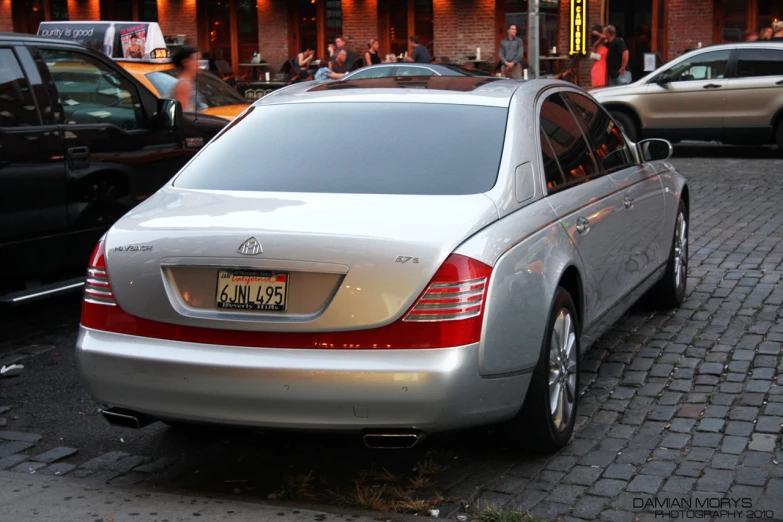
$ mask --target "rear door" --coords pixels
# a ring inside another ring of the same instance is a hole
[[[588,137],[600,171],[609,174],[622,195],[626,232],[617,248],[623,255],[623,268],[620,274],[624,294],[643,282],[666,258],[664,251],[662,228],[664,213],[663,185],[655,169],[649,165],[636,163],[620,129],[607,112],[595,102],[583,94],[569,93],[565,94]]]
[[[3,202],[0,206],[0,257],[2,264],[0,279],[7,278],[17,283],[56,269],[60,257],[51,255],[57,248],[60,235],[67,227],[65,167],[61,151],[61,141],[43,85],[42,80],[31,57],[25,48],[20,46],[0,47],[0,192]]]
[[[724,100],[726,93],[727,80],[726,76],[731,49],[697,53],[675,64],[662,73],[669,74],[670,82],[662,85],[649,83],[645,97],[645,110],[646,128],[655,129],[652,135],[677,138],[718,139],[722,137]]]
[[[547,97],[540,109],[540,136],[548,194],[547,199],[580,254],[585,272],[585,306],[586,314],[585,329],[606,313],[616,300],[621,288],[622,250],[618,246],[623,242],[625,217],[621,197],[612,178],[599,170],[587,141],[562,93],[554,93]]]
[[[783,106],[783,49],[767,48],[741,47],[735,50],[736,61],[735,74],[727,82],[724,122],[728,136],[734,141],[738,138],[745,138],[750,142],[772,141],[772,118]]]

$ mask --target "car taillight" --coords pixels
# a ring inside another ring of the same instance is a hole
[[[84,302],[97,305],[116,306],[116,304],[106,270],[104,241],[100,240],[96,246],[90,258],[84,290]]]
[[[397,349],[444,348],[473,344],[480,340],[487,286],[493,269],[476,260],[457,254],[450,255],[433,277],[425,290],[402,318],[386,326],[376,328],[335,332],[273,332],[219,329],[171,324],[137,317],[125,312],[114,300],[105,263],[104,247],[102,241],[96,248],[91,259],[88,275],[88,286],[85,290],[81,325],[92,329],[152,338],[207,344],[254,347],[340,349]]]

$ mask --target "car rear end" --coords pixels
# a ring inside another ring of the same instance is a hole
[[[77,348],[80,375],[89,393],[101,404],[160,419],[297,429],[429,432],[491,422],[511,416],[518,410],[524,390],[518,377],[483,379],[479,374],[479,350],[492,266],[452,252],[463,242],[498,218],[494,203],[483,194],[496,184],[506,125],[508,107],[449,104],[433,93],[432,103],[380,102],[354,97],[254,106],[217,137],[173,182],[117,223],[96,247],[89,271]],[[345,148],[344,132],[364,136],[367,147]]]

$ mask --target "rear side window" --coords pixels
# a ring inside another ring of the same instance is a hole
[[[751,77],[778,76],[783,76],[783,51],[772,49],[738,49],[737,75],[742,78]]]
[[[397,66],[395,72],[395,76],[399,77],[428,76],[436,76],[436,73],[431,69],[425,67],[409,66]]]
[[[546,135],[555,155],[559,162],[565,182],[559,188],[585,180],[597,173],[597,168],[591,154],[590,148],[584,138],[577,122],[560,94],[552,94],[542,105],[540,117],[541,132]],[[548,177],[548,188],[550,192],[559,189],[554,183],[550,184],[554,177],[550,181]],[[541,144],[545,151],[544,156],[546,158],[545,144]]]
[[[174,183],[176,187],[194,189],[285,192],[448,195],[478,194],[490,190],[496,183],[502,151],[507,118],[507,108],[440,104],[334,102],[330,103],[297,103],[254,107],[233,123],[211,143],[183,170]]]
[[[574,93],[564,94],[569,102],[592,146],[593,154],[601,169],[609,173],[632,166],[632,160],[622,133],[607,112],[586,96]]]
[[[40,125],[40,119],[33,100],[32,92],[14,53],[11,49],[0,49],[0,127],[19,127]]]

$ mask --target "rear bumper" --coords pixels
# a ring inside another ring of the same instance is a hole
[[[478,374],[478,343],[454,348],[407,350],[320,350],[231,347],[159,340],[104,332],[80,327],[77,343],[77,363],[80,376],[89,394],[101,404],[122,407],[166,419],[290,429],[345,430],[400,428],[433,432],[491,423],[509,418],[519,410],[530,381],[530,373],[486,380]]]

